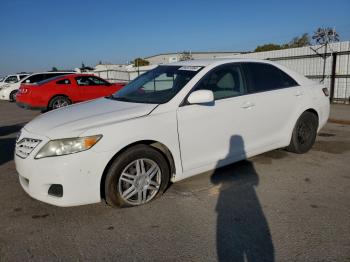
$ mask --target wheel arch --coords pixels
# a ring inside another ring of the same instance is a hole
[[[165,158],[168,163],[170,170],[170,174],[175,174],[176,170],[175,163],[173,156],[173,155],[167,146],[162,143],[158,141],[152,140],[141,140],[132,143],[126,146],[117,152],[108,162],[105,168],[104,169],[100,182],[100,193],[101,199],[105,199],[105,188],[104,186],[107,173],[114,160],[123,153],[130,148],[131,148],[137,145],[147,145],[152,147],[159,151]]]
[[[315,110],[317,109],[311,108],[310,108],[306,110],[301,114],[300,114],[299,118],[303,113],[308,112],[309,112],[313,114],[317,117],[318,125],[319,128],[319,115],[317,111]]]
[[[49,105],[54,98],[60,96],[62,96],[67,98],[71,101],[69,102],[72,102],[72,99],[66,94],[62,94],[64,93],[60,94],[56,94],[51,97],[48,101],[48,107]]]

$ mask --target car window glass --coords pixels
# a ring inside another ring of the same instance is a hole
[[[105,86],[109,83],[99,78],[91,76],[80,76],[75,78],[78,85],[83,86]]]
[[[20,80],[28,76],[29,75],[19,75]]]
[[[88,77],[86,76],[79,76],[81,77],[77,77],[75,78],[78,85],[81,86],[87,86],[91,85],[91,84]]]
[[[38,75],[33,75],[27,78],[24,82],[27,83],[36,83],[41,81],[45,79],[43,79],[43,74],[36,74]]]
[[[211,71],[202,79],[196,89],[197,90],[210,90],[213,92],[215,100],[232,97],[239,96],[245,94],[246,89],[244,80],[243,79],[242,70],[238,64],[229,64],[231,65],[226,65],[218,67],[218,68]]]
[[[18,82],[18,80],[17,76],[9,76],[5,81],[5,83],[14,83]]]
[[[168,77],[166,73],[164,73],[154,78],[154,80],[143,85],[143,91],[145,92],[160,91],[170,89],[173,87],[174,79],[176,78],[176,74],[169,76]]]
[[[122,89],[113,95],[111,99],[130,102],[160,104],[168,102],[171,99],[202,69],[202,67],[196,66],[183,66],[161,65],[141,75],[132,81]]]
[[[245,67],[247,70],[249,77],[248,77],[250,85],[249,93],[267,91],[272,90],[289,87],[298,85],[294,79],[293,79],[281,70],[274,66],[269,64],[261,63],[245,63]]]
[[[90,76],[88,78],[92,86],[93,85],[107,85],[109,84],[105,81],[99,78]]]
[[[68,79],[64,79],[57,81],[56,84],[71,84],[70,80]]]

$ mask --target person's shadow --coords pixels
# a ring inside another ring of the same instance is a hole
[[[220,261],[230,261],[234,262],[247,261],[274,261],[274,249],[268,224],[254,188],[259,184],[259,179],[254,167],[250,161],[245,160],[225,167],[215,170],[211,178],[213,184],[219,185],[219,195],[216,208],[217,216],[217,227],[216,240],[218,259]],[[245,153],[244,142],[241,136],[236,135],[231,137],[230,144],[230,150],[228,157],[234,153],[241,152]],[[218,167],[222,166],[219,160]]]

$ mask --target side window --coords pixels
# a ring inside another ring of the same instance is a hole
[[[78,85],[81,86],[89,86],[90,84],[89,77],[87,76],[79,76],[81,77],[77,77],[75,78]]]
[[[200,82],[196,89],[197,90],[211,90],[214,95],[214,99],[217,100],[232,97],[243,95],[246,93],[246,88],[241,68],[239,64],[230,64],[228,65],[224,65],[217,68],[211,71],[206,75],[204,77]]]
[[[57,81],[56,84],[71,84],[70,80],[68,79],[64,79]]]
[[[6,78],[5,83],[14,83],[18,82],[18,80],[17,76],[10,76]]]
[[[91,85],[107,85],[109,84],[105,81],[99,78],[90,76],[89,78],[88,76],[89,82],[90,80]]]
[[[248,74],[249,88],[249,93],[261,92],[289,87],[296,86],[298,85],[297,82],[288,75],[281,70],[274,66],[269,64],[261,63],[245,63],[244,66]]]

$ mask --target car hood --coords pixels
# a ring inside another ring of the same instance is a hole
[[[45,136],[51,139],[78,136],[89,129],[113,124],[130,119],[147,115],[158,105],[152,104],[132,103],[119,101],[103,98],[99,99],[74,105],[48,112],[37,117],[23,127],[29,132]]]

